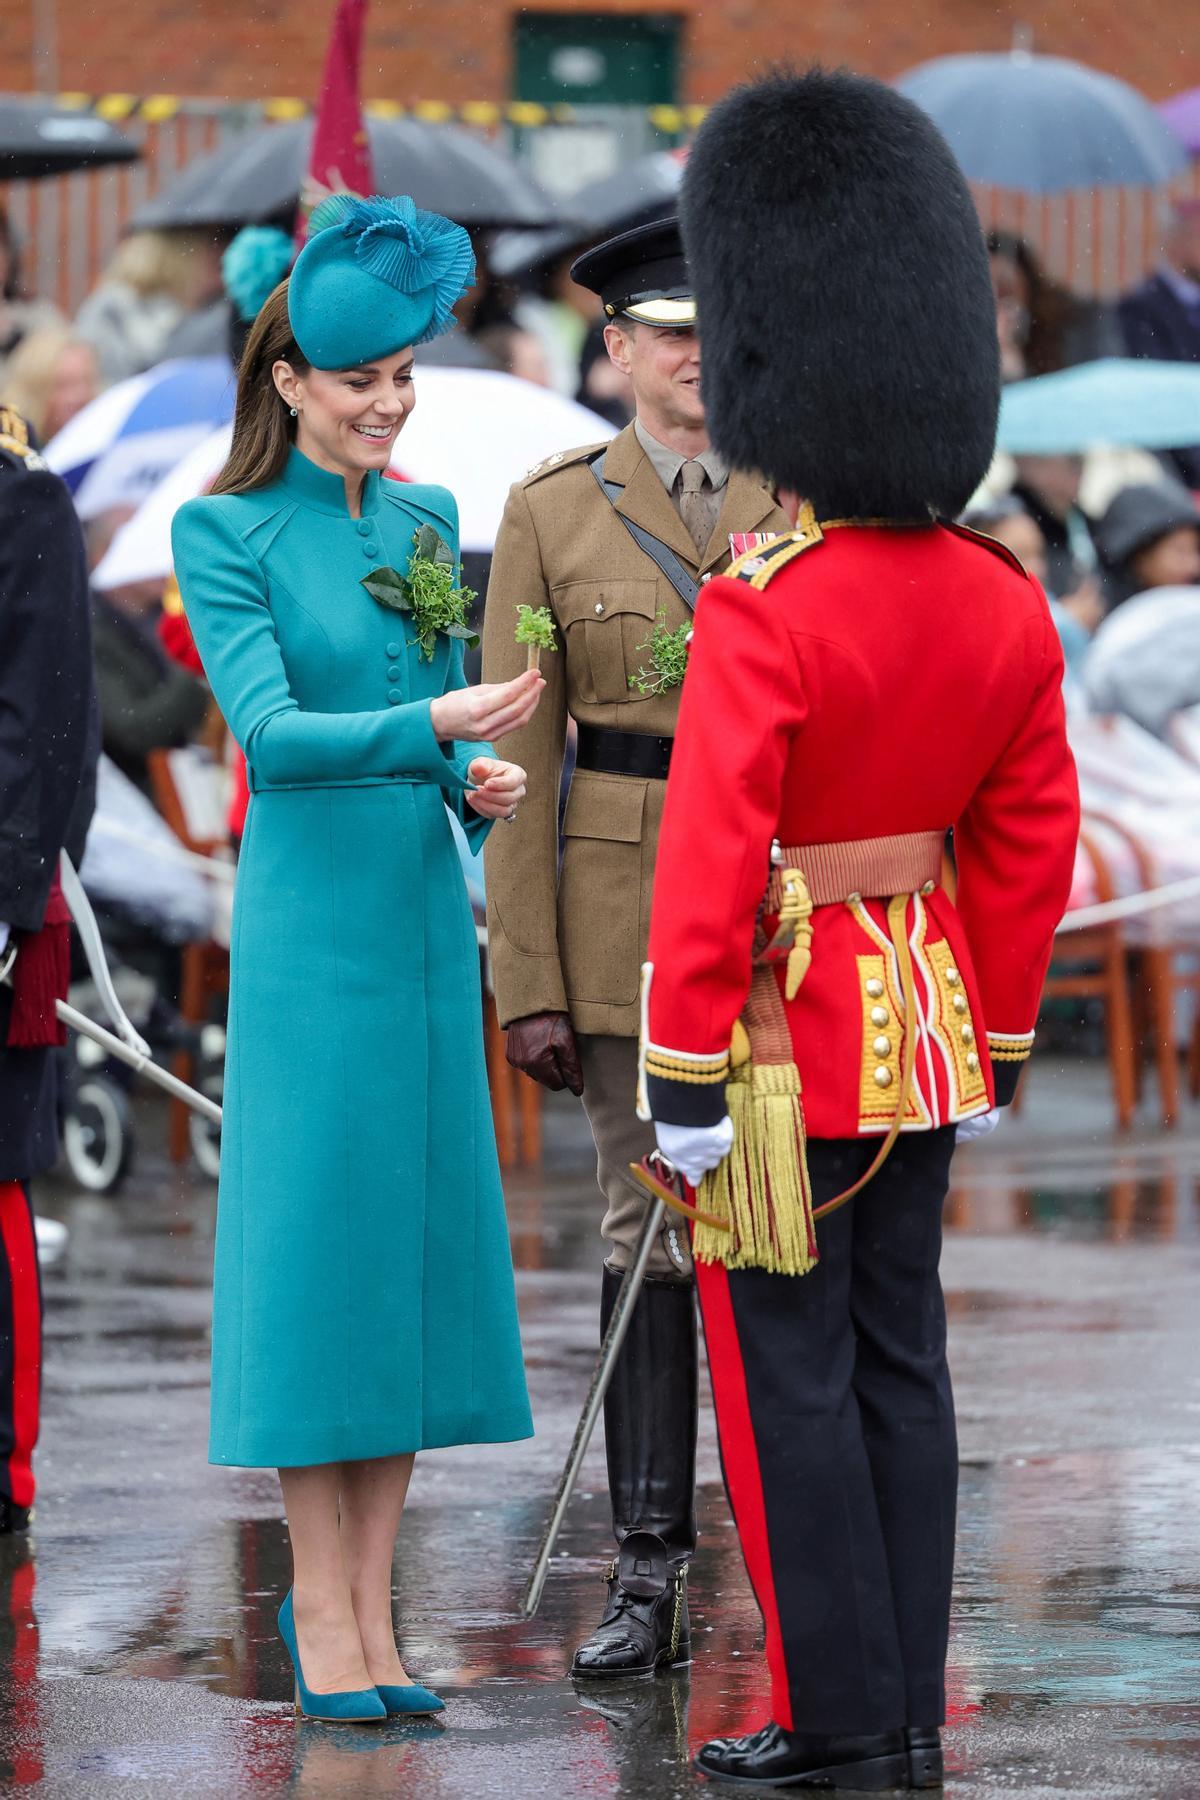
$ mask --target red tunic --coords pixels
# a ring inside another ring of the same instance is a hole
[[[1078,831],[1078,793],[1061,700],[1062,656],[1043,593],[1007,550],[956,527],[831,526],[801,554],[797,535],[709,584],[700,602],[666,800],[651,923],[645,1044],[649,1109],[661,1122],[711,1123],[724,1114],[725,1054],[748,991],[755,924],[769,871],[772,840],[801,847],[954,829],[958,901],[941,888],[910,897],[907,919],[916,980],[915,1073],[903,1129],[930,1130],[1010,1100],[1030,1043],[1055,930],[1068,900]],[[906,1030],[884,901],[819,905],[813,917],[812,963],[787,1012],[809,1135],[830,1139],[887,1132],[895,1109]]]

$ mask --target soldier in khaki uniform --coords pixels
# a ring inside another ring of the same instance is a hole
[[[514,638],[518,604],[551,608],[556,648],[540,657],[547,688],[534,720],[501,748],[529,771],[528,796],[514,825],[493,832],[486,854],[489,930],[497,1003],[512,1062],[549,1087],[581,1093],[597,1149],[599,1183],[605,1199],[601,1329],[605,1327],[642,1221],[644,1200],[627,1167],[655,1146],[652,1131],[635,1117],[639,976],[647,941],[655,856],[679,697],[679,658],[703,584],[761,535],[789,529],[774,496],[755,478],[730,471],[708,442],[699,390],[700,352],[692,297],[676,221],[668,220],[622,234],[580,258],[571,274],[604,300],[609,356],[633,381],[638,416],[613,442],[554,454],[512,489],[495,549],[484,628],[484,679],[502,681],[521,671],[527,654]],[[600,1629],[575,1654],[578,1675],[627,1675],[690,1659],[685,1570],[696,1540],[693,1507],[697,1359],[690,1256],[685,1233],[670,1225],[657,1246],[605,1404],[606,1445],[618,1556]],[[565,814],[560,875],[558,801],[569,719],[578,724],[578,757]]]

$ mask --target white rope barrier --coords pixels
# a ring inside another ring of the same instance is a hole
[[[1200,898],[1200,874],[1133,895],[1074,909],[1065,915],[1058,929],[1060,933],[1089,929],[1096,926],[1147,914],[1189,899]],[[232,886],[237,873],[233,861],[189,851],[184,845],[152,838],[115,820],[99,816],[93,822],[92,831],[114,838],[181,866],[187,866],[208,877]],[[487,942],[482,928],[477,928],[482,948]]]
[[[1185,900],[1200,897],[1200,875],[1189,877],[1140,893],[1075,909],[1065,915],[1059,927],[1059,932],[1076,931],[1146,914]]]

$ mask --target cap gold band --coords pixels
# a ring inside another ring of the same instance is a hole
[[[654,326],[682,328],[694,325],[696,321],[696,308],[694,299],[689,297],[684,299],[666,299],[660,298],[629,302],[621,310],[624,315],[634,321]]]

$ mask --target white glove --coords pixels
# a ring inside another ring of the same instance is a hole
[[[705,1174],[716,1168],[732,1149],[734,1130],[732,1119],[727,1116],[715,1126],[696,1127],[654,1122],[658,1145],[662,1154],[684,1177],[691,1187],[696,1188]]]
[[[1000,1108],[993,1108],[988,1111],[958,1123],[956,1130],[956,1146],[965,1143],[986,1137],[995,1129],[1000,1119]]]

